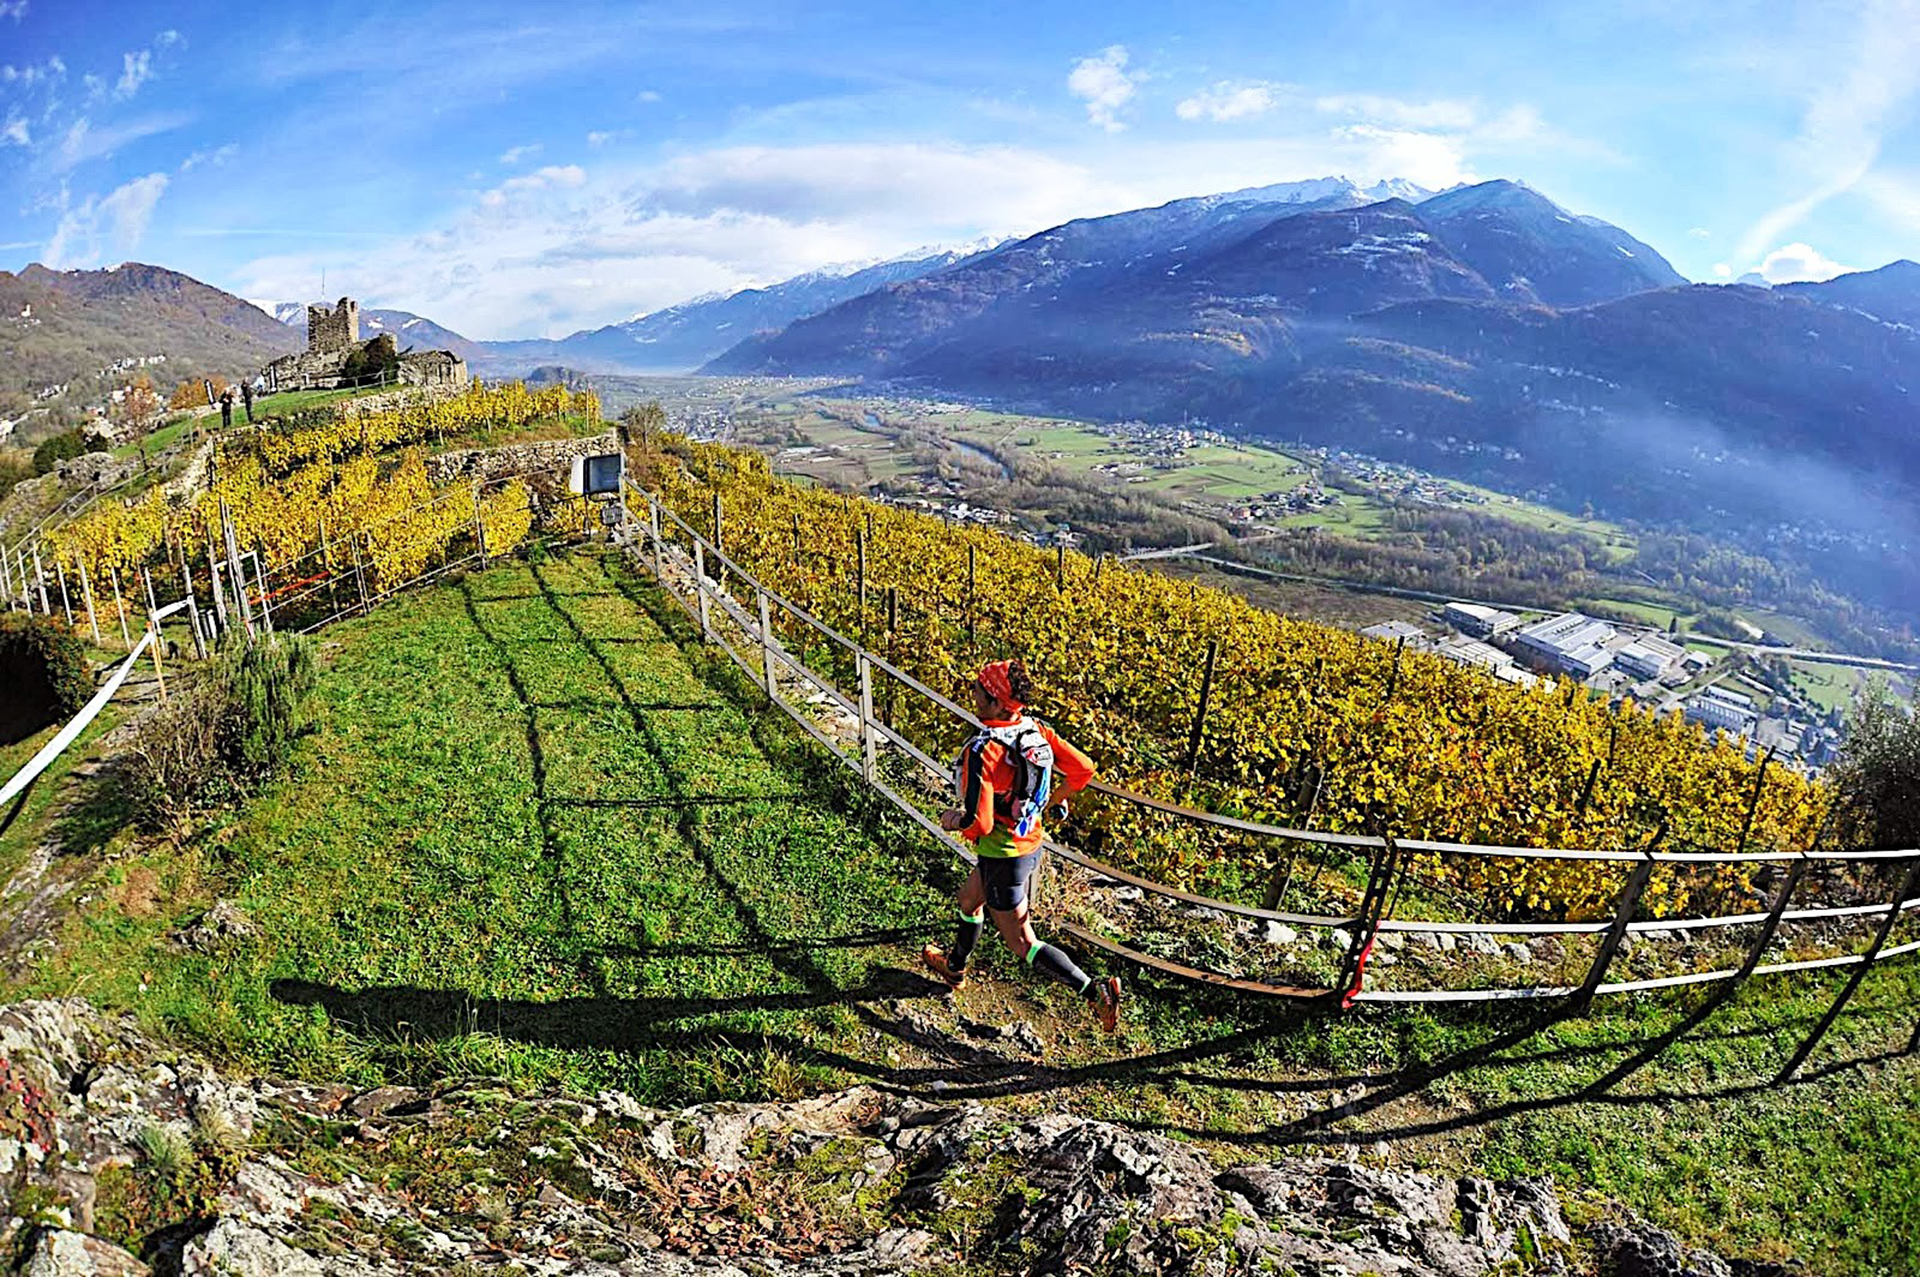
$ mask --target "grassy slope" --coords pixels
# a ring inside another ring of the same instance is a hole
[[[487,1071],[581,1087],[615,1084],[661,1101],[791,1092],[858,1079],[1073,1107],[1212,1144],[1231,1157],[1350,1144],[1394,1164],[1553,1174],[1573,1200],[1615,1198],[1692,1236],[1749,1254],[1788,1248],[1825,1273],[1908,1272],[1920,1265],[1919,1067],[1904,1053],[1920,986],[1911,964],[1876,971],[1797,1082],[1776,1087],[1772,1075],[1833,994],[1832,975],[1760,981],[1667,1044],[1700,995],[1604,1000],[1588,1019],[1528,1024],[1508,1009],[1323,1014],[1223,1000],[1140,976],[1126,1037],[1102,1044],[1061,992],[1003,979],[1010,963],[997,953],[957,1008],[992,1024],[1027,1017],[1051,1044],[1039,1062],[992,1040],[976,1055],[923,1027],[954,1018],[911,967],[919,940],[946,931],[953,869],[898,823],[882,820],[753,705],[737,680],[716,675],[652,592],[583,554],[469,577],[328,632],[322,725],[305,746],[302,772],[180,851],[150,850],[117,862],[29,992],[82,992],[244,1061],[302,1073],[367,1079]],[[180,953],[163,940],[216,894],[237,896],[261,935],[217,958]]]
[[[79,982],[104,1003],[125,1005],[244,1059],[330,1074],[487,1070],[675,1096],[736,1089],[710,1045],[721,1032],[757,1056],[772,1041],[832,1040],[849,1031],[841,996],[899,962],[856,934],[905,926],[935,904],[924,866],[896,851],[885,835],[806,797],[807,778],[773,767],[754,742],[751,722],[692,673],[683,655],[589,558],[479,575],[329,632],[321,727],[308,744],[302,773],[253,804],[246,820],[212,832],[187,856],[154,866],[115,907],[85,915],[65,964],[40,975],[42,991]],[[218,961],[170,952],[159,942],[216,883],[235,892],[266,938]],[[147,907],[155,895],[180,907]]]

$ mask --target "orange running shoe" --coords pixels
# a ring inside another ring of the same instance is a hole
[[[957,971],[951,968],[943,950],[934,944],[930,943],[923,947],[922,956],[923,963],[952,990],[958,991],[967,982],[964,970]]]
[[[1110,976],[1096,982],[1092,992],[1094,996],[1090,999],[1097,1019],[1104,1032],[1111,1034],[1117,1033],[1121,992],[1120,979],[1115,976]]]

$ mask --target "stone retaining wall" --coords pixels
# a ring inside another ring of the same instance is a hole
[[[585,438],[571,438],[502,445],[494,448],[457,450],[426,458],[429,481],[440,483],[462,477],[490,478],[501,475],[551,469],[570,462],[575,458],[618,451],[620,446],[617,432],[611,428],[600,434]]]

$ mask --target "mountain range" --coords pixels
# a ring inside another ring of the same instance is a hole
[[[0,271],[0,418],[16,418],[34,404],[64,398],[76,404],[92,401],[139,369],[164,391],[179,380],[255,367],[304,343],[249,303],[179,272],[137,262],[108,269],[55,271],[34,263],[17,274]]]
[[[1288,200],[1248,191],[1068,223],[916,279],[891,284],[737,345],[702,368],[709,373],[860,377],[898,392],[959,395],[1024,408],[1108,418],[1202,418],[1232,431],[1353,449],[1539,496],[1555,504],[1726,533],[1747,544],[1783,540],[1820,551],[1851,547],[1872,561],[1846,569],[1866,594],[1912,606],[1920,587],[1910,548],[1920,544],[1920,413],[1920,267],[1908,261],[1823,282],[1767,287],[1688,284],[1656,250],[1604,221],[1571,213],[1517,182],[1494,181],[1432,195],[1311,186]]]
[[[403,347],[452,349],[488,376],[559,364],[579,372],[828,375],[1090,417],[1199,418],[1245,433],[1347,447],[1605,512],[1816,545],[1873,544],[1897,559],[1920,540],[1920,435],[1909,389],[1920,385],[1920,267],[1911,262],[1779,288],[1688,284],[1656,250],[1611,224],[1567,210],[1518,182],[1492,181],[1435,193],[1399,181],[1370,187],[1324,179],[1234,191],[1072,222],[1002,244],[926,254],[693,301],[557,340],[478,342],[407,311],[362,310],[366,331],[391,331]],[[109,271],[0,273],[0,391],[21,396],[136,356],[168,355],[167,374],[244,369],[300,344],[304,305],[262,310],[175,272],[131,263]],[[1873,587],[1920,597],[1920,578],[1910,566]]]
[[[401,347],[449,349],[462,356],[476,373],[518,375],[535,366],[562,365],[583,373],[685,373],[718,356],[749,334],[776,329],[879,287],[943,270],[978,253],[979,246],[920,253],[845,270],[816,270],[773,285],[695,299],[623,322],[548,340],[473,341],[418,316],[395,310],[361,310],[362,326],[369,334],[392,330]],[[306,303],[266,303],[276,318],[291,325],[304,326]]]

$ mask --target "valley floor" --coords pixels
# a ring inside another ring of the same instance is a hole
[[[242,1067],[365,1084],[487,1074],[584,1091],[616,1086],[649,1103],[791,1097],[862,1081],[915,1094],[992,1099],[1017,1112],[1055,1106],[1192,1141],[1223,1156],[1335,1149],[1377,1164],[1554,1176],[1573,1213],[1627,1207],[1730,1254],[1799,1256],[1819,1273],[1906,1273],[1920,1267],[1920,1064],[1910,1050],[1920,981],[1910,964],[1877,968],[1797,1081],[1776,1085],[1773,1074],[1832,997],[1838,979],[1760,980],[1698,1021],[1686,995],[1600,1003],[1588,1019],[1530,1020],[1505,1010],[1320,1013],[1234,1002],[1122,970],[1134,993],[1122,1038],[1101,1040],[1073,998],[1016,977],[1004,952],[987,959],[985,976],[951,1002],[917,970],[919,944],[947,933],[959,867],[756,704],[753,691],[709,659],[656,590],[596,553],[581,551],[469,575],[323,633],[320,720],[291,778],[176,844],[117,835],[75,898],[57,950],[0,990],[7,997],[79,994]],[[217,899],[236,903],[252,933],[222,945],[174,940]],[[111,809],[96,781],[69,781],[77,811]]]

